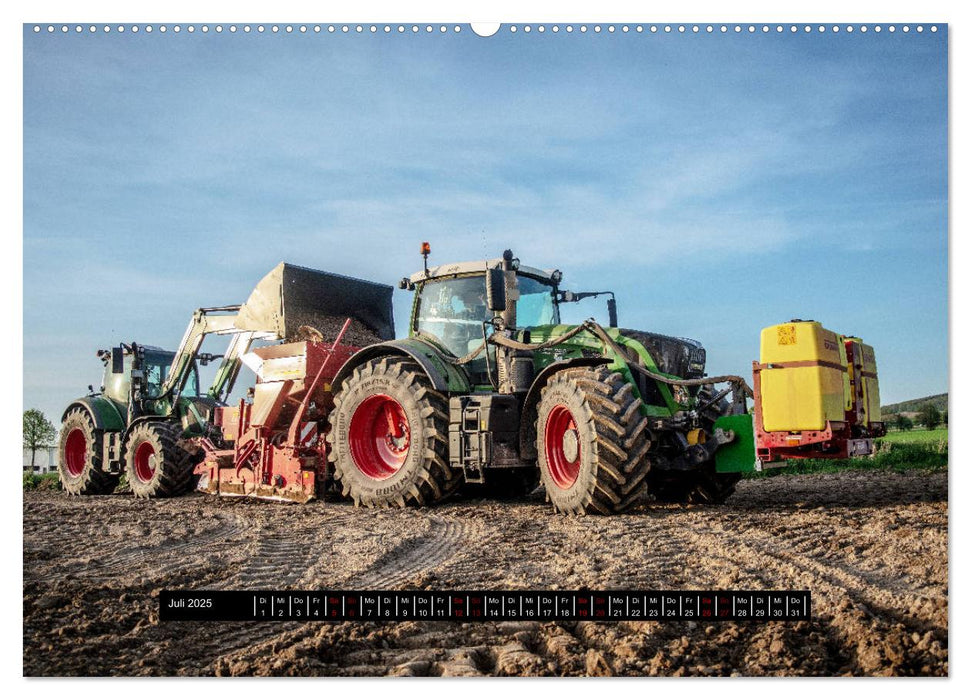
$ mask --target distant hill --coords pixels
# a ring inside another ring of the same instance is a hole
[[[925,404],[930,403],[942,411],[947,410],[948,400],[948,393],[940,394],[902,402],[880,407],[883,414],[891,414],[917,412]]]

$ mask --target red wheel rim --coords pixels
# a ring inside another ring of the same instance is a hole
[[[359,471],[370,478],[377,480],[387,479],[399,470],[407,458],[410,445],[410,426],[403,408],[399,402],[389,396],[381,394],[369,397],[357,407],[350,421],[349,434],[349,445],[352,458]]]
[[[134,458],[135,475],[141,481],[146,483],[151,481],[156,471],[156,451],[153,445],[148,442],[143,442],[136,447]]]
[[[544,439],[546,461],[551,478],[558,487],[565,489],[570,488],[576,481],[579,475],[581,459],[579,435],[576,422],[571,412],[565,405],[560,404],[553,407],[547,418]]]
[[[78,476],[82,474],[87,460],[87,441],[86,436],[83,430],[77,428],[70,431],[66,440],[64,454],[65,466],[69,474],[73,476]]]

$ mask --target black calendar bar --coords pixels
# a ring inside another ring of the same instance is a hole
[[[162,591],[159,598],[161,621],[374,621],[401,621],[412,620],[469,622],[488,621],[580,621],[584,620],[607,621],[654,620],[679,621],[809,621],[811,614],[811,596],[809,591],[351,591],[176,591]]]

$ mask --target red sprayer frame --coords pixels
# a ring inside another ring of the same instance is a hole
[[[826,421],[824,429],[815,431],[765,431],[762,410],[761,372],[770,366],[753,361],[754,423],[757,461],[764,464],[789,459],[815,458],[820,459],[836,459],[870,455],[874,450],[873,438],[882,436],[886,432],[883,423],[862,424],[859,420],[855,382],[850,382],[854,393],[853,407],[845,413],[845,421]],[[781,363],[772,363],[772,368],[781,368]]]

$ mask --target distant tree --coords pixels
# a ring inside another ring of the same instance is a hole
[[[941,424],[942,418],[940,410],[932,404],[924,404],[920,409],[918,413],[917,420],[920,424],[924,425],[928,430],[932,430]]]
[[[23,448],[31,450],[31,470],[35,467],[36,450],[49,448],[56,434],[56,428],[45,416],[42,412],[36,409],[30,409],[23,412]]]
[[[901,431],[910,431],[913,427],[913,421],[908,417],[902,414],[897,414],[894,420],[894,424],[897,429]]]
[[[942,421],[944,426],[947,427],[948,425],[948,411],[946,408],[942,413]]]

